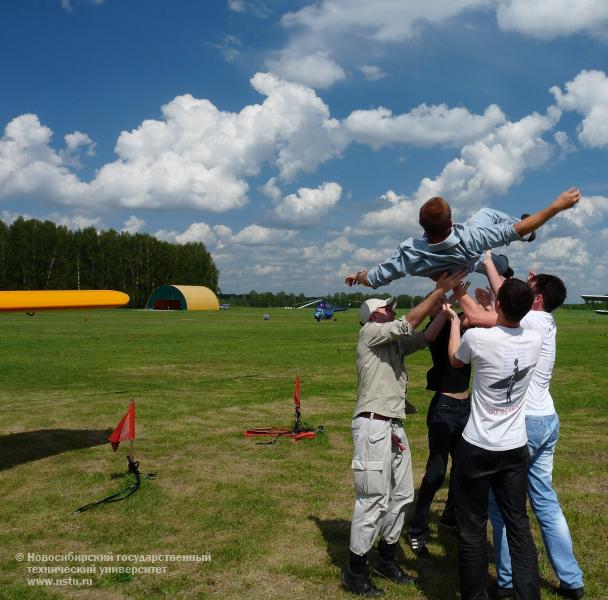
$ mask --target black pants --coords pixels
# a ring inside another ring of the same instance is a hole
[[[455,454],[470,413],[470,400],[458,400],[437,392],[431,401],[427,415],[429,455],[424,476],[419,489],[413,516],[410,524],[409,533],[411,537],[423,537],[428,531],[428,517],[431,504],[436,493],[443,484],[447,470],[448,454],[452,459],[448,496],[442,519],[449,523],[455,522],[454,510],[453,477]]]
[[[459,568],[461,595],[462,600],[486,600],[488,558],[487,535],[488,503],[489,490],[493,491],[505,522],[512,560],[514,600],[540,600],[540,584],[536,551],[531,534],[526,508],[527,488],[527,469],[529,458],[527,445],[508,451],[489,451],[473,445],[463,439],[458,449],[455,471],[455,511],[458,529]]]

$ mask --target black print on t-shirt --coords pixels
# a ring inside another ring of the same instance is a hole
[[[514,366],[513,373],[508,377],[498,381],[495,383],[489,386],[491,389],[506,390],[506,398],[505,403],[510,403],[512,390],[515,384],[526,376],[528,372],[534,365],[531,365],[520,370],[518,367],[518,361],[517,357],[514,361]]]

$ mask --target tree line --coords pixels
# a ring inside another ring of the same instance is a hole
[[[358,307],[362,301],[372,298],[388,298],[391,294],[365,293],[360,292],[331,294],[326,296],[306,296],[302,293],[296,294],[282,291],[278,292],[258,292],[252,289],[249,293],[241,294],[220,294],[220,302],[236,306],[259,307],[297,307],[297,305],[323,298],[335,306],[347,306]],[[410,308],[422,301],[423,296],[398,295],[398,307],[403,308]]]
[[[172,244],[143,233],[131,234],[110,229],[99,231],[92,227],[74,231],[50,221],[19,218],[9,226],[0,220],[0,290],[107,289],[120,290],[130,295],[132,307],[143,307],[152,291],[161,284],[203,285],[217,292],[219,273],[211,256],[202,243]]]

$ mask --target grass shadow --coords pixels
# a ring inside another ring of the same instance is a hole
[[[71,450],[87,448],[107,444],[111,430],[80,430],[58,429],[48,429],[22,432],[0,436],[0,471],[7,470],[19,465],[45,458]]]
[[[436,533],[432,535],[432,544],[442,546],[443,552],[438,554],[432,549],[430,555],[425,558],[415,558],[411,561],[407,561],[408,571],[416,576],[418,589],[430,600],[457,600],[459,596],[458,556],[457,545],[457,539],[454,533],[438,526]]]
[[[323,520],[313,515],[309,515],[308,519],[316,524],[320,531],[326,544],[327,553],[335,566],[342,570],[349,560],[349,550],[351,522],[343,519],[333,519]]]

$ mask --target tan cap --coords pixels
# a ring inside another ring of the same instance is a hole
[[[374,298],[364,301],[360,307],[359,318],[360,323],[364,324],[368,322],[373,312],[381,308],[392,305],[393,309],[395,308],[398,299],[392,296],[385,300]]]

